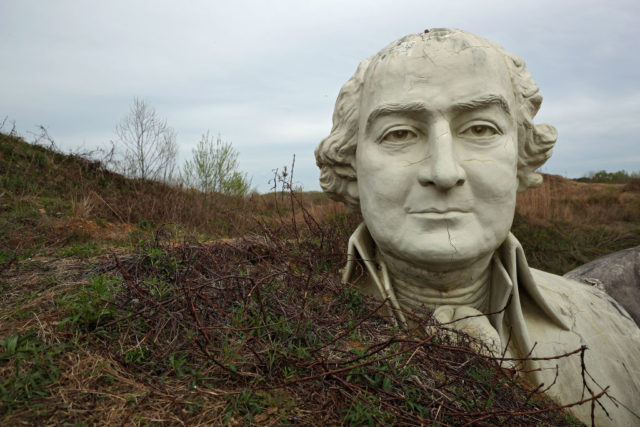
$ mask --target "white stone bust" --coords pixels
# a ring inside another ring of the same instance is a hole
[[[349,259],[342,279],[352,281],[355,258],[363,259],[368,276],[360,282],[363,292],[382,299],[389,298],[394,320],[403,326],[411,314],[430,308],[439,321],[452,322],[472,314],[478,317],[459,320],[457,327],[483,340],[498,353],[505,349],[513,357],[561,355],[587,344],[587,365],[597,384],[589,384],[596,392],[610,384],[610,394],[601,399],[611,418],[600,409],[596,411],[598,424],[625,425],[640,424],[640,353],[640,330],[621,307],[601,291],[579,283],[529,268],[519,243],[510,232],[515,209],[516,193],[540,184],[543,178],[535,172],[549,157],[557,136],[554,126],[532,123],[543,100],[522,59],[506,52],[501,46],[461,30],[435,29],[427,33],[410,35],[396,41],[360,64],[354,76],[343,85],[336,103],[331,134],[315,149],[321,186],[329,195],[362,212],[364,222],[349,240]],[[582,382],[579,358],[571,357],[550,363],[528,362],[530,383],[553,382],[556,363],[560,366],[560,379],[548,393],[564,404],[582,399]],[[573,408],[576,415],[588,424],[591,408],[588,404]]]

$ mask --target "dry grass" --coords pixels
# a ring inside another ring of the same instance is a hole
[[[634,186],[619,184],[612,184],[584,183],[573,181],[557,175],[545,175],[543,183],[540,187],[528,190],[518,195],[517,202],[517,212],[525,217],[539,221],[571,223],[581,225],[632,223],[640,224],[640,190],[633,191]]]
[[[604,255],[640,244],[640,187],[633,181],[626,184],[605,184],[576,182],[556,175],[545,175],[543,185],[538,188],[528,190],[518,195],[515,220],[512,231],[523,245],[531,266],[557,274],[563,274],[581,265]]]
[[[40,146],[28,144],[19,138],[0,134],[0,207],[0,261],[14,252],[28,258],[35,252],[51,252],[70,244],[92,241],[123,242],[134,240],[156,228],[170,224],[182,230],[184,235],[196,235],[203,239],[213,239],[240,236],[259,231],[257,218],[271,226],[273,221],[290,222],[293,215],[298,222],[304,220],[301,210],[290,202],[287,195],[279,191],[264,195],[254,194],[244,197],[233,197],[220,194],[204,194],[199,191],[153,181],[131,180],[107,170],[98,162],[74,155],[65,155]],[[321,193],[305,193],[297,196],[296,203],[308,210],[313,217],[319,220],[342,211],[342,205],[331,201]]]

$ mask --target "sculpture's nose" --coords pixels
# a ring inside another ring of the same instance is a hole
[[[445,119],[434,124],[429,136],[427,157],[422,164],[418,175],[418,179],[421,185],[426,186],[433,185],[442,191],[447,191],[453,187],[463,185],[466,180],[466,174],[456,158],[454,150],[454,143],[449,124]]]

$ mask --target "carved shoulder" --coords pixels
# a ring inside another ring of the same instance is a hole
[[[567,278],[532,269],[533,276],[545,298],[565,318],[571,329],[566,331],[549,323],[538,308],[525,297],[522,302],[523,312],[532,341],[536,343],[536,356],[541,357],[557,356],[579,348],[584,345],[588,347],[585,356],[586,368],[597,383],[587,381],[594,391],[610,385],[610,395],[623,405],[617,406],[606,396],[600,400],[614,418],[609,420],[601,409],[596,409],[596,424],[601,425],[637,425],[640,421],[631,411],[640,412],[640,329],[621,306],[599,288]],[[556,385],[548,393],[565,404],[580,400],[583,392],[581,363],[578,354],[570,357],[548,362],[543,366],[543,377],[549,385],[555,375],[555,365],[559,366],[559,378]],[[590,404],[575,407],[574,413],[582,420],[590,420]]]

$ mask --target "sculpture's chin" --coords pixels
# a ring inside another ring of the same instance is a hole
[[[394,232],[390,232],[390,227],[369,227],[373,239],[384,254],[404,261],[416,267],[422,267],[434,271],[442,271],[465,267],[480,259],[491,256],[504,241],[508,235],[511,223],[506,221],[502,227],[491,227],[485,226],[475,217],[469,216],[468,220],[450,224],[442,227],[432,227],[429,231],[419,230],[414,227],[410,227],[411,223],[404,223],[405,227],[397,227]]]
[[[484,257],[490,256],[495,252],[495,248],[488,250],[479,250],[475,247],[471,248],[467,248],[461,247],[457,250],[450,247],[438,247],[438,244],[428,248],[408,248],[402,251],[381,247],[383,253],[402,260],[416,268],[423,268],[432,271],[448,271],[465,267]]]

